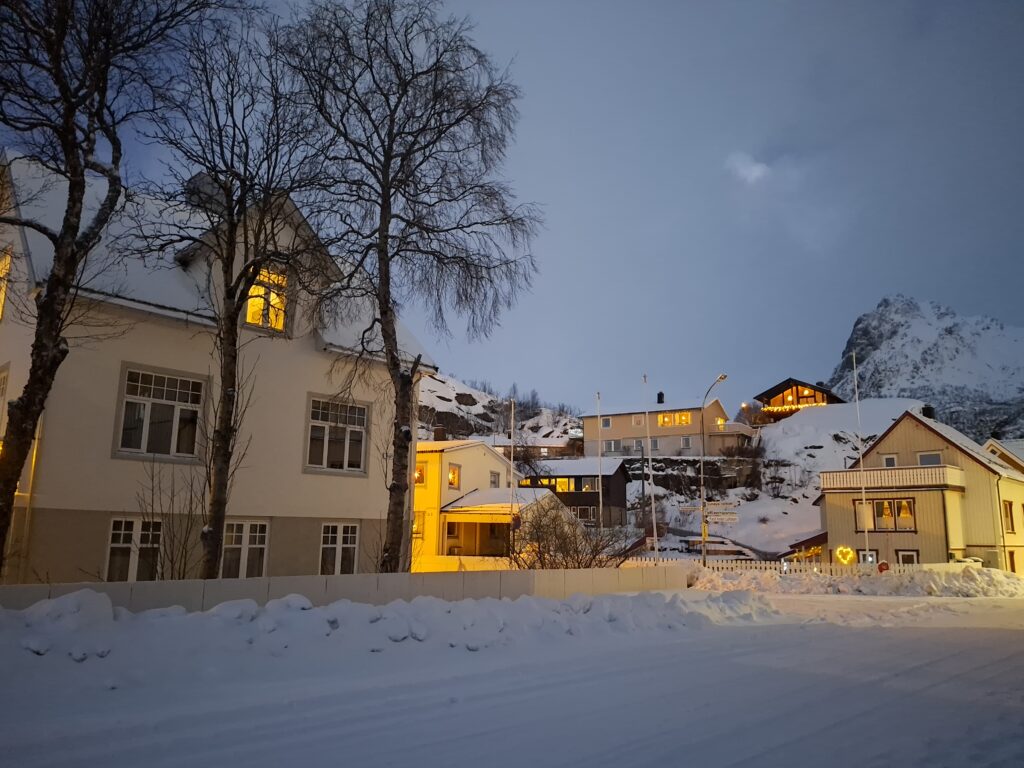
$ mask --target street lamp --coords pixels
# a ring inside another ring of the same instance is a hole
[[[700,419],[701,437],[701,450],[699,474],[699,485],[701,520],[702,529],[701,534],[701,543],[702,565],[706,567],[707,531],[704,466],[705,448],[705,422],[704,415],[707,398],[714,387],[727,379],[727,375],[722,372],[708,388],[702,402]]]

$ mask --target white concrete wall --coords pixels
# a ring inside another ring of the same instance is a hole
[[[667,565],[642,568],[394,574],[361,574],[342,576],[299,576],[256,579],[194,580],[179,581],[55,584],[0,586],[0,606],[13,610],[23,609],[41,600],[57,597],[81,589],[91,589],[109,595],[114,605],[137,611],[179,605],[190,611],[207,610],[222,602],[239,599],[252,599],[261,604],[292,593],[305,596],[316,606],[343,599],[381,605],[400,599],[409,600],[417,596],[433,596],[447,600],[478,599],[487,597],[515,599],[524,595],[560,600],[576,594],[604,594],[687,588],[687,575],[692,569],[687,565]]]

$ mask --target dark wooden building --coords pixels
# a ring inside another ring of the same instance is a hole
[[[787,417],[807,407],[817,407],[846,402],[820,383],[813,384],[792,378],[788,378],[754,397],[761,405],[759,415],[761,423],[772,423]]]
[[[599,478],[598,461],[596,457],[569,459],[551,459],[537,464],[535,473],[520,480],[520,486],[549,488],[585,525],[597,525],[599,504],[598,482]],[[604,458],[601,463],[600,471],[603,499],[603,525],[608,527],[622,525],[626,522],[627,485],[630,480],[630,476],[622,460],[615,458]]]

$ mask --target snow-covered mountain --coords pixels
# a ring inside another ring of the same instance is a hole
[[[882,299],[876,308],[858,318],[829,384],[844,399],[853,397],[852,352],[856,351],[861,397],[904,397],[918,399],[936,407],[936,417],[982,442],[995,433],[1007,438],[1024,437],[1024,329],[1009,326],[991,317],[960,316],[950,308],[931,302],[922,302],[900,294]]]
[[[452,438],[464,438],[473,435],[491,435],[508,433],[509,411],[508,401],[474,388],[451,376],[439,373],[426,376],[421,381],[419,390],[421,435],[428,437],[433,426],[443,426]],[[539,407],[527,419],[517,418],[516,431],[544,438],[582,437],[582,426],[580,418],[570,414],[560,413],[547,407]]]

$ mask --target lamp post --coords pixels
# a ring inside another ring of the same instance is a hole
[[[722,372],[708,388],[702,401],[700,418],[701,440],[701,452],[699,470],[699,485],[701,520],[702,529],[701,534],[701,544],[702,566],[706,566],[707,529],[706,510],[704,465],[705,449],[705,422],[704,415],[707,398],[714,387],[727,379],[727,375]]]

